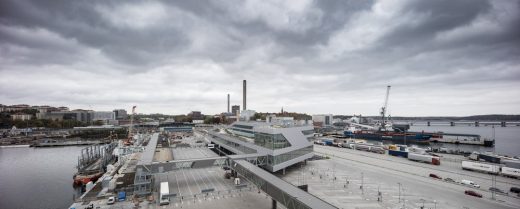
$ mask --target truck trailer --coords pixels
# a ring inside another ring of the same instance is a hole
[[[501,173],[502,175],[515,178],[520,179],[520,169],[507,167],[502,167],[501,169]]]
[[[440,165],[440,158],[438,157],[433,156],[429,155],[420,154],[412,153],[408,153],[408,159],[413,161],[424,162],[429,163],[435,165]]]
[[[408,152],[404,151],[392,150],[388,150],[388,154],[394,156],[408,158]]]
[[[462,161],[462,168],[463,170],[467,170],[478,171],[491,174],[498,174],[500,171],[500,166],[486,163],[482,163],[469,161]]]

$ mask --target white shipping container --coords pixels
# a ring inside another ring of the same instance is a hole
[[[501,174],[507,176],[513,177],[520,178],[520,169],[507,167],[502,167],[502,169]]]
[[[438,165],[440,161],[439,162],[439,158],[434,156],[429,155],[425,155],[413,153],[408,152],[408,159],[411,160],[416,161],[425,162],[433,164]]]
[[[479,171],[494,174],[498,174],[498,173],[500,170],[500,166],[491,164],[481,163],[474,162],[468,161],[462,161],[462,169],[469,170]]]

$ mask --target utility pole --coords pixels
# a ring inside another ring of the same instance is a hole
[[[495,170],[496,166],[493,166],[492,184],[492,187],[495,188],[496,188],[496,173],[497,171]],[[492,125],[492,131],[493,141],[495,141],[495,127],[496,126]],[[494,188],[492,191],[492,199],[495,200],[496,200],[496,193]],[[497,154],[495,152],[495,146],[493,146],[493,155]]]
[[[401,196],[401,183],[398,183],[399,187],[399,194],[398,199],[399,197],[398,201],[400,204]]]
[[[360,188],[362,191],[363,196],[364,194],[364,187],[363,189],[364,185],[364,174],[365,173],[361,172],[361,184]]]

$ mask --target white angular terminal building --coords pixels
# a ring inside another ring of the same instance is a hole
[[[313,156],[313,144],[312,139],[314,132],[313,126],[309,124],[299,125],[295,125],[295,123],[281,123],[250,121],[237,121],[218,133],[210,130],[211,141],[220,146],[237,154],[260,154],[266,156],[266,162],[261,166],[265,169],[271,172],[276,172],[292,165],[307,160]]]

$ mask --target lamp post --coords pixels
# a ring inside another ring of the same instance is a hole
[[[362,190],[362,194],[364,194],[364,187],[363,189],[364,185],[364,175],[362,171],[361,174],[361,185],[360,189]]]
[[[492,175],[492,187],[495,188],[496,188],[496,175]],[[495,127],[496,126],[492,125],[492,131],[493,141],[495,141]],[[495,200],[496,200],[496,193],[494,188],[492,191],[492,199]],[[493,173],[496,174],[496,169],[495,171],[496,166],[493,166]],[[497,154],[495,152],[495,146],[493,146],[493,155]]]
[[[398,189],[399,192],[398,201],[400,204],[401,196],[401,183],[398,183],[399,187],[399,191]]]

